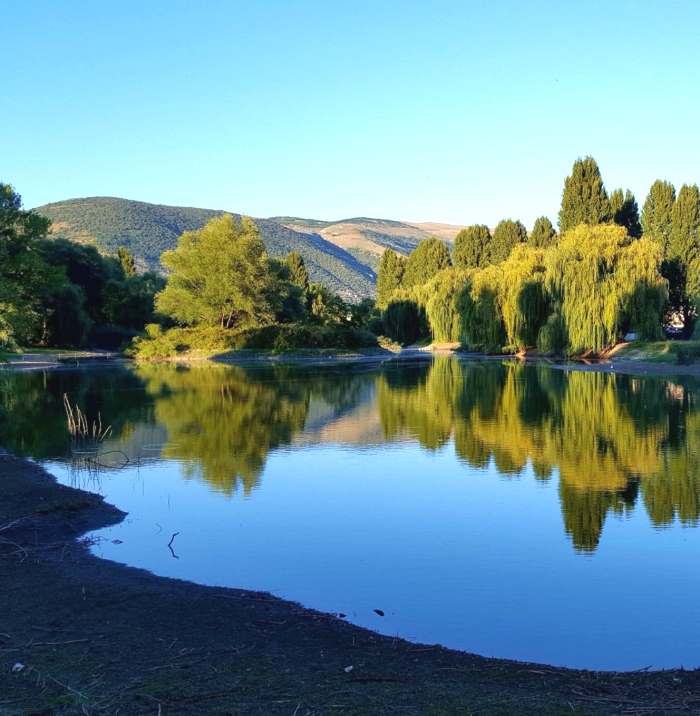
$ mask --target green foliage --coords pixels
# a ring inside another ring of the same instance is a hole
[[[599,352],[615,343],[619,333],[631,327],[643,333],[650,331],[657,335],[660,321],[660,308],[667,295],[666,283],[659,273],[661,251],[658,245],[648,240],[630,241],[624,228],[612,225],[585,226],[580,225],[565,234],[547,258],[547,282],[554,303],[559,306],[565,326],[569,353]]]
[[[211,220],[202,230],[184,233],[180,238],[177,249],[165,252],[162,257],[163,265],[171,272],[166,287],[156,298],[157,310],[184,325],[219,326],[226,329],[259,325],[271,321],[274,316],[273,294],[274,277],[264,245],[253,222],[246,218],[239,221],[229,214]]]
[[[308,272],[305,265],[304,259],[300,253],[293,251],[286,257],[285,262],[289,271],[289,279],[292,284],[298,287],[305,293],[309,290],[310,280]]]
[[[470,349],[491,353],[501,352],[505,342],[505,331],[498,293],[502,278],[502,269],[500,265],[491,265],[472,274],[468,290],[461,292],[459,305],[462,318],[462,333],[464,345]]]
[[[128,278],[133,277],[136,273],[135,259],[132,253],[124,246],[119,246],[117,252],[117,256],[124,274]]]
[[[37,211],[54,222],[54,237],[95,244],[104,253],[116,253],[120,246],[127,248],[138,261],[142,261],[153,270],[160,269],[160,256],[164,251],[174,249],[181,233],[200,230],[210,220],[221,215],[221,211],[194,208],[165,206],[108,197],[94,197],[58,202],[40,207]],[[298,251],[303,257],[312,281],[321,283],[351,300],[373,295],[374,272],[348,252],[323,240],[318,235],[291,230],[278,221],[258,219],[256,224],[270,256],[283,259],[292,251]]]
[[[538,248],[547,248],[554,244],[556,240],[556,232],[550,220],[546,216],[542,216],[536,219],[531,232],[528,238],[528,244],[533,247]]]
[[[635,197],[629,189],[624,192],[622,189],[616,189],[610,196],[610,215],[613,223],[625,227],[630,237],[639,238],[642,234],[642,229],[639,216],[638,206]]]
[[[597,163],[592,157],[577,160],[574,164],[571,175],[566,178],[562,197],[561,208],[559,214],[559,226],[561,235],[579,224],[595,225],[607,222],[611,219],[611,214],[609,201]]]
[[[490,253],[490,261],[495,264],[507,259],[513,249],[519,244],[527,242],[527,231],[521,222],[507,219],[501,221],[494,230]]]
[[[537,350],[541,353],[547,355],[563,355],[566,351],[568,340],[565,323],[559,311],[550,314],[546,321],[539,331],[537,338]]]
[[[502,263],[498,292],[507,345],[509,349],[521,350],[535,345],[540,328],[547,318],[549,311],[549,302],[544,283],[545,277],[545,255],[543,250],[521,245],[515,247],[507,260]]]
[[[388,304],[383,313],[383,320],[386,334],[393,340],[403,345],[414,343],[421,335],[421,328],[423,321],[422,311],[417,301],[406,298],[394,298]]]
[[[673,206],[672,215],[672,224],[669,239],[668,254],[669,258],[677,258],[686,266],[700,254],[700,191],[697,185],[683,185]]]
[[[377,306],[383,309],[387,305],[392,295],[402,284],[407,261],[405,257],[401,256],[391,249],[386,249],[382,255],[380,260],[377,278]]]
[[[462,293],[469,292],[471,272],[463,269],[451,268],[443,270],[439,273],[421,289],[420,294],[422,303],[425,307],[426,316],[434,341],[441,342],[463,342],[463,330],[461,308],[465,299]]]
[[[164,330],[158,325],[148,325],[146,336],[135,338],[129,353],[138,360],[146,361],[193,355],[208,356],[242,350],[260,350],[278,352],[311,349],[353,349],[377,347],[377,337],[364,329],[348,325],[291,324],[276,324],[235,332],[217,327],[175,328]]]
[[[431,238],[420,242],[414,251],[410,254],[406,263],[402,284],[403,288],[409,288],[422,285],[428,281],[440,271],[451,266],[450,252],[446,244],[437,238]]]
[[[452,259],[455,267],[465,269],[483,267],[489,263],[492,237],[487,226],[483,225],[472,225],[460,231],[455,238],[453,246]]]
[[[656,241],[662,248],[665,259],[668,255],[673,219],[673,209],[676,198],[674,185],[667,181],[657,180],[652,185],[644,204],[641,219],[641,223],[644,237]]]

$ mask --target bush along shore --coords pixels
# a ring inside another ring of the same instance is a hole
[[[261,593],[198,586],[100,560],[91,555],[82,533],[121,520],[125,515],[91,494],[59,485],[37,465],[0,454],[0,602],[3,616],[0,625],[0,714],[163,714],[234,713],[257,714],[436,714],[673,714],[691,712],[700,705],[700,671],[609,673],[578,671],[491,659],[381,636],[346,623],[341,616],[321,614]]]

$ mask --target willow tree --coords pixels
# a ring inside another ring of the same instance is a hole
[[[500,277],[499,300],[505,331],[507,348],[521,350],[535,345],[538,333],[549,313],[549,303],[545,286],[545,251],[520,244],[515,248],[506,261],[501,264],[502,273]]]
[[[470,290],[470,279],[473,271],[461,269],[451,268],[442,271],[420,289],[420,301],[425,307],[426,315],[433,339],[439,342],[461,342],[463,338],[462,312],[463,293]]]
[[[451,266],[450,253],[446,243],[434,237],[420,242],[408,257],[403,277],[403,286],[408,288],[426,283],[440,271]]]
[[[179,237],[177,248],[164,253],[160,261],[169,272],[166,288],[156,296],[156,309],[183,325],[219,326],[224,329],[261,325],[273,319],[272,291],[274,278],[264,245],[253,221],[245,217],[239,221],[227,213],[213,219],[200,230],[185,232]]]
[[[492,263],[496,264],[507,259],[513,249],[519,244],[527,242],[527,230],[520,221],[516,221],[509,219],[500,221],[494,231],[491,247],[490,258]]]
[[[381,257],[377,276],[377,305],[380,309],[386,307],[394,291],[401,287],[406,265],[406,259],[390,249],[386,249]]]
[[[550,220],[545,215],[537,218],[528,237],[528,245],[538,248],[547,248],[555,242],[556,238],[556,232]]]
[[[667,285],[660,273],[661,253],[659,246],[648,240],[631,241],[624,228],[615,225],[579,226],[565,233],[557,246],[547,255],[547,281],[549,290],[560,311],[568,341],[567,352],[573,354],[598,352],[615,344],[621,331],[631,328],[638,330],[645,338],[657,337],[661,319],[659,307],[666,298]]]
[[[462,334],[464,344],[472,349],[493,353],[502,351],[505,341],[505,331],[499,297],[499,291],[502,281],[502,270],[501,265],[491,265],[483,269],[475,271],[471,274],[468,289],[460,294],[459,308],[462,319]]]
[[[629,189],[623,192],[623,189],[615,189],[610,196],[610,215],[612,220],[615,224],[625,227],[630,237],[639,238],[642,234],[642,230],[637,202],[633,194]]]
[[[656,241],[662,248],[665,258],[668,253],[672,224],[672,216],[676,195],[674,185],[667,181],[657,180],[652,184],[644,204],[641,217],[641,223],[644,237]]]
[[[452,253],[452,259],[455,266],[462,269],[480,268],[488,264],[490,259],[490,249],[492,238],[489,229],[486,225],[472,225],[460,231],[455,238]]]
[[[610,206],[599,168],[595,160],[590,156],[583,159],[579,159],[574,163],[571,175],[566,178],[564,187],[559,215],[559,226],[561,234],[580,224],[596,225],[610,221]]]

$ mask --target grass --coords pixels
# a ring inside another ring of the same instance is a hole
[[[635,341],[620,347],[615,353],[616,357],[630,360],[641,361],[649,363],[668,363],[682,365],[692,364],[700,360],[700,340],[666,340],[649,342],[641,341]]]

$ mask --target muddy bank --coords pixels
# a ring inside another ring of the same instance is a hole
[[[621,674],[573,671],[485,658],[377,635],[334,618],[264,594],[205,587],[159,577],[92,557],[80,535],[123,518],[124,514],[93,495],[59,485],[38,466],[0,454],[0,714],[283,714],[290,715],[353,714],[671,714],[700,712],[700,671]]]

